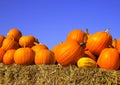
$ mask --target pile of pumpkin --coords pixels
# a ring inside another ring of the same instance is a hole
[[[120,39],[117,40],[113,39],[111,34],[109,34],[108,30],[106,31],[100,31],[93,34],[89,34],[87,28],[86,32],[85,32],[80,29],[71,30],[68,34],[65,41],[62,42],[54,46],[51,50],[44,44],[39,43],[38,39],[35,37],[31,35],[26,35],[28,36],[22,35],[22,33],[19,29],[15,28],[13,28],[9,30],[6,36],[0,35],[0,62],[2,62],[5,64],[18,64],[22,65],[45,64],[49,65],[52,64],[56,64],[58,63],[63,66],[67,66],[72,64],[76,64],[79,67],[98,67],[103,68],[116,70],[119,69],[120,65],[120,55],[119,57],[120,51]]]

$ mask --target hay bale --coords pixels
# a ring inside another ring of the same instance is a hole
[[[2,63],[0,63],[0,84],[5,85],[112,85],[116,85],[120,84],[120,71],[110,70],[98,68],[78,68],[77,66],[73,65],[71,65],[67,67],[63,67],[59,65],[31,65],[27,66],[12,64],[14,65],[5,65]]]

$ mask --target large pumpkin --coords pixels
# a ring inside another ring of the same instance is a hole
[[[6,38],[2,35],[0,35],[0,47],[2,46],[3,40]]]
[[[9,30],[7,34],[6,38],[15,39],[13,40],[19,41],[19,39],[22,35],[21,31],[20,30],[16,28],[13,28]]]
[[[58,63],[59,63],[63,66],[67,66],[74,63],[77,63],[78,59],[83,56],[84,52],[83,48],[82,48],[78,42],[74,40],[69,40],[65,41],[62,43],[60,45],[56,50],[55,55],[55,57]]]
[[[15,51],[14,56],[14,60],[16,64],[27,65],[33,64],[34,62],[35,53],[34,52],[31,48],[25,47],[27,48],[20,48]]]
[[[107,32],[99,31],[101,32],[97,32],[93,34],[90,36],[89,37],[87,41],[86,48],[91,52],[93,52],[91,53],[97,56],[99,56],[99,55],[103,49],[108,47],[112,45],[112,36]]]
[[[0,62],[3,62],[3,57],[5,53],[5,50],[1,48],[0,49]]]
[[[30,35],[26,36],[22,36],[19,40],[19,42],[20,46],[25,47],[31,47],[35,44],[33,43],[36,42],[36,38],[33,36]]]
[[[80,29],[77,29],[70,31],[68,34],[66,39],[69,40],[75,40],[81,43],[82,42],[86,40],[86,36],[87,36],[85,32],[84,32]]]
[[[9,49],[11,50],[7,50],[3,57],[3,63],[6,64],[13,64],[14,62],[14,54],[16,50],[14,49]]]
[[[33,51],[37,52],[38,51],[41,49],[48,49],[48,48],[45,44],[37,43],[33,43],[36,44],[32,47]]]
[[[7,38],[5,38],[2,44],[2,47],[0,48],[2,48],[6,51],[10,49],[15,49],[19,48],[19,43],[18,45],[17,41]]]
[[[35,64],[49,64],[47,65],[55,63],[54,60],[55,60],[54,55],[55,54],[51,51],[47,49],[40,49],[36,52],[35,57]]]
[[[97,63],[99,66],[99,67],[108,69],[112,69],[117,70],[119,67],[120,58],[119,53],[117,50],[118,49],[112,48],[105,48],[101,53],[99,57],[98,58]]]

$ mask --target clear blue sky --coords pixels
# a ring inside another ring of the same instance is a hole
[[[0,0],[0,34],[4,35],[5,36],[9,29],[13,27],[15,27],[21,30],[23,35],[32,35],[38,38],[40,42],[45,44],[51,49],[52,47],[60,42],[65,40],[68,33],[70,31],[73,29],[79,28],[83,30],[84,32],[87,27],[89,29],[89,33],[93,33],[99,31],[104,30],[109,27],[111,28],[110,31],[111,35],[112,33],[113,38],[119,38],[120,36],[120,0]]]

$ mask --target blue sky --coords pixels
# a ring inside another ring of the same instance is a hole
[[[120,36],[119,27],[120,29],[120,0],[0,0],[0,34],[4,35],[5,36],[9,29],[13,28],[14,27],[18,28],[22,33],[24,35],[32,35],[38,38],[40,42],[45,44],[51,49],[52,47],[60,42],[65,40],[68,33],[69,32],[74,29],[82,29],[84,32],[87,27],[89,29],[89,33],[94,33],[98,31],[103,31],[107,28],[110,27],[110,33],[112,34],[113,38],[119,38]]]

